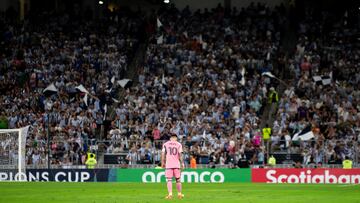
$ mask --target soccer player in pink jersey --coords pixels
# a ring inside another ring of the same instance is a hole
[[[168,194],[165,198],[168,199],[172,199],[172,178],[175,177],[176,182],[176,186],[178,193],[178,198],[181,199],[185,196],[181,193],[182,188],[180,179],[181,175],[180,168],[182,169],[184,168],[184,164],[182,156],[182,145],[177,141],[177,137],[175,134],[171,134],[170,140],[163,144],[162,150],[162,154],[161,159],[162,167],[165,168],[165,176],[167,180],[167,184]]]

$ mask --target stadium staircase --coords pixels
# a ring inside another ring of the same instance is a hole
[[[285,84],[290,84],[293,78],[290,73],[289,68],[288,60],[292,53],[296,44],[296,27],[292,26],[293,23],[290,17],[290,13],[291,11],[289,7],[287,7],[286,12],[286,20],[280,29],[281,29],[281,37],[279,51],[280,52],[284,53],[285,57],[285,67],[283,70],[279,70],[279,66],[277,58],[273,58],[273,66],[274,74],[280,79],[286,83],[277,83],[276,90],[279,95],[279,100],[287,87]],[[277,112],[277,109],[271,109],[271,105],[268,104],[266,99],[266,105],[262,114],[260,127],[263,128],[267,123],[271,127],[275,119],[275,115],[269,115],[273,112]]]
[[[282,82],[277,83],[276,90],[278,93],[279,101],[283,94],[287,88],[287,84],[291,84],[294,78],[290,72],[289,67],[288,60],[291,56],[296,45],[296,31],[297,27],[291,26],[294,25],[294,20],[291,16],[291,8],[287,5],[286,12],[286,19],[280,29],[281,34],[281,38],[280,42],[279,51],[278,53],[283,53],[285,61],[285,66],[283,70],[279,70],[279,62],[277,58],[273,58],[273,67],[274,73]],[[272,106],[266,102],[269,100],[265,99],[265,107],[262,114],[261,119],[260,127],[263,128],[267,125],[272,128],[275,120],[277,110],[277,106]],[[292,155],[285,153],[280,152],[280,153],[273,154],[277,160],[282,163],[285,163],[293,158],[297,160],[301,158],[296,155]],[[270,142],[267,142],[266,149],[265,149],[268,154],[270,154]]]
[[[130,79],[132,81],[132,85],[136,84],[138,81],[137,74],[145,59],[145,55],[147,47],[147,43],[141,43],[138,47],[124,75],[124,78]],[[117,93],[116,91],[116,98],[120,103],[122,102],[124,98],[126,93],[126,89],[122,88],[119,88]],[[114,119],[116,115],[115,108],[116,110],[117,103],[114,102],[113,105],[109,106],[108,109],[108,116],[109,114],[111,119]],[[97,155],[98,159],[98,163],[104,163],[104,152],[106,152],[101,149],[103,148],[99,148]],[[106,137],[105,134],[106,132],[102,131],[101,133],[102,137]]]
[[[131,80],[133,85],[137,83],[138,81],[137,74],[139,70],[139,69],[144,62],[146,50],[147,48],[147,44],[140,44],[138,48],[132,61],[128,67],[124,78],[126,78]],[[117,95],[117,99],[121,102],[122,102],[124,97],[126,93],[126,89],[122,88],[118,91]],[[111,112],[112,119],[115,116],[115,112],[113,108]]]

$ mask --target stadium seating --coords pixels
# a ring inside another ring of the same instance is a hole
[[[324,11],[323,15],[329,17],[320,19],[313,19],[314,13],[310,12],[308,16],[299,24],[298,33],[298,40],[295,53],[289,61],[289,69],[295,77],[291,84],[287,89],[280,102],[274,126],[277,126],[272,141],[273,151],[288,151],[301,154],[303,158],[302,162],[305,166],[310,163],[339,163],[347,156],[354,160],[359,156],[358,152],[359,120],[359,90],[360,74],[356,71],[359,67],[359,60],[357,48],[358,42],[358,27],[347,24],[347,16],[336,19]],[[315,137],[311,140],[299,143],[297,142],[285,141],[285,134],[291,135],[310,125]]]
[[[5,110],[0,112],[0,128],[16,128],[32,125],[26,144],[26,161],[29,166],[46,166],[49,140],[51,164],[55,166],[74,165],[84,165],[87,150],[104,154],[104,164],[157,164],[160,160],[162,143],[175,133],[184,146],[184,156],[187,163],[191,155],[195,155],[199,164],[216,164],[223,167],[246,160],[244,165],[264,164],[269,154],[273,154],[281,164],[299,160],[305,165],[313,163],[339,163],[347,156],[354,160],[359,155],[360,111],[359,71],[358,28],[345,23],[348,18],[340,18],[328,25],[332,18],[313,19],[311,13],[300,23],[296,34],[297,40],[283,67],[279,67],[279,58],[283,57],[280,50],[285,18],[281,7],[269,8],[260,4],[227,12],[220,6],[215,9],[191,12],[188,8],[181,10],[171,7],[159,10],[156,17],[151,15],[154,32],[148,32],[149,38],[142,64],[136,69],[137,77],[132,85],[124,87],[119,80],[124,79],[139,43],[138,33],[145,20],[142,16],[127,13],[85,23],[63,16],[46,16],[39,21],[29,21],[20,25],[1,19],[2,40],[0,62],[0,106]],[[274,106],[276,114],[270,116],[273,131],[269,143],[261,139],[262,124],[268,122],[265,109],[269,106],[269,92],[271,87],[277,88],[278,82],[262,75],[266,71],[285,75],[283,71],[288,71],[287,85]],[[315,138],[305,141],[292,140],[295,133],[303,131],[308,125]],[[117,98],[121,90],[123,96]]]

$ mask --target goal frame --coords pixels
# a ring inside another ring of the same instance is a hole
[[[18,141],[18,155],[17,159],[18,162],[17,171],[19,179],[19,180],[16,181],[26,181],[26,179],[25,180],[21,178],[24,174],[26,178],[26,166],[25,159],[27,157],[22,156],[24,155],[26,156],[26,148],[25,150],[26,144],[26,139],[28,131],[28,130],[30,126],[26,126],[26,127],[14,129],[0,129],[0,134],[3,133],[17,133]]]

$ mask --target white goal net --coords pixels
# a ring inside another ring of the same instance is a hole
[[[0,181],[26,181],[26,161],[25,157],[26,149],[25,151],[27,133],[30,126],[22,128],[16,129],[0,129]]]

